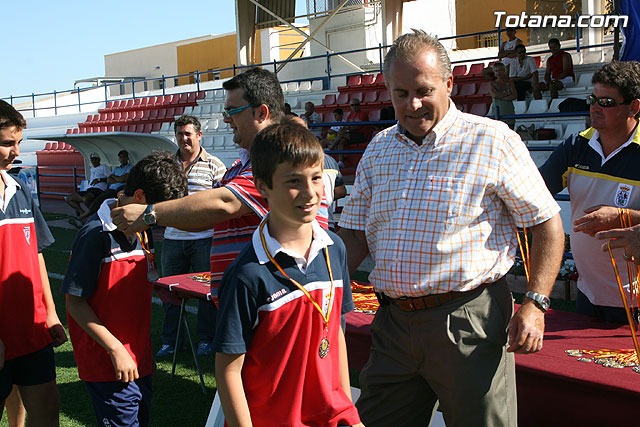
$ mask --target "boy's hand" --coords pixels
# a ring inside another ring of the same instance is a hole
[[[2,340],[0,340],[0,369],[1,371],[4,367],[5,355],[5,348],[4,344]]]
[[[53,341],[53,346],[58,347],[63,344],[68,340],[64,327],[60,323],[49,326],[48,330],[51,337]]]
[[[123,345],[121,345],[109,353],[116,373],[116,379],[124,383],[131,382],[139,378],[139,376],[136,363],[132,358],[129,353]]]
[[[53,341],[54,347],[58,347],[64,343],[68,340],[66,332],[59,319],[55,310],[48,310],[46,322],[47,328],[48,326],[48,331]]]

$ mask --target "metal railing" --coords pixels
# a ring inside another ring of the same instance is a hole
[[[167,82],[173,82],[182,78],[188,78],[196,87],[196,92],[201,91],[202,77],[210,75],[212,80],[223,72],[231,71],[234,77],[244,69],[256,67],[271,68],[276,73],[280,64],[326,59],[326,68],[321,75],[307,76],[299,79],[281,80],[282,83],[319,80],[323,80],[323,90],[331,90],[331,79],[338,77],[347,77],[361,72],[332,73],[332,58],[341,56],[378,50],[378,66],[375,70],[369,69],[364,72],[382,72],[384,51],[391,46],[379,44],[378,46],[334,52],[328,52],[324,55],[316,55],[290,59],[286,61],[275,61],[248,65],[238,65],[234,64],[230,67],[175,75],[137,79],[133,77],[117,83],[105,83],[94,87],[39,93],[2,98],[12,105],[22,100],[31,102],[31,107],[19,111],[32,111],[34,118],[39,110],[54,110],[54,115],[58,115],[58,110],[64,107],[77,107],[79,114],[83,105],[95,104],[103,102],[106,104],[110,99],[132,99],[141,98],[136,93],[136,84],[160,82],[159,88],[154,90],[161,90],[161,95],[166,95]],[[501,33],[507,29],[501,28],[496,29],[439,38],[443,41],[488,34],[497,34],[499,44],[501,40]],[[605,43],[593,45],[581,46],[580,42],[581,32],[576,31],[576,47],[564,50],[579,52],[584,49],[608,47],[615,43]],[[104,87],[104,98],[100,100],[82,101],[82,92],[92,91]],[[109,87],[131,86],[130,96],[121,97],[117,95],[110,95]],[[75,94],[77,94],[77,103],[59,105],[58,98],[62,95]],[[36,107],[36,98],[53,97],[53,106]],[[496,59],[495,57],[482,57],[478,58],[451,61],[453,64]],[[548,53],[549,49],[535,52],[528,52],[529,55]],[[171,91],[172,94],[193,92],[193,90]]]

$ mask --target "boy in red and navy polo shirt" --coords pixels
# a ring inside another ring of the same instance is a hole
[[[154,152],[137,163],[131,170],[124,189],[118,200],[108,199],[102,204],[97,214],[84,225],[74,242],[62,289],[66,294],[69,329],[80,378],[84,381],[90,393],[99,426],[148,425],[150,417],[152,357],[150,328],[152,284],[147,281],[157,279],[154,260],[151,230],[128,236],[117,230],[111,220],[111,209],[117,205],[154,203],[185,196],[187,187],[186,178],[181,166],[169,152]]]
[[[29,419],[32,425],[51,426],[58,425],[59,409],[59,394],[56,386],[53,345],[60,345],[68,339],[56,313],[42,251],[53,243],[53,238],[40,212],[31,197],[29,187],[21,181],[13,178],[6,172],[12,168],[15,159],[19,154],[19,145],[22,140],[22,129],[26,127],[25,119],[10,104],[0,100],[0,244],[2,248],[0,259],[0,417],[13,385],[17,385],[19,390],[24,390],[23,398],[29,410]]]
[[[322,166],[324,155],[318,141],[310,131],[297,124],[286,123],[268,126],[255,137],[251,150],[255,187],[269,204],[270,211],[253,235],[252,243],[245,248],[225,272],[219,290],[219,307],[214,347],[216,351],[216,379],[223,411],[230,425],[245,424],[283,426],[321,425],[331,427],[361,425],[357,411],[351,399],[345,338],[340,324],[341,314],[353,310],[345,247],[338,236],[323,229],[315,219],[323,196]]]

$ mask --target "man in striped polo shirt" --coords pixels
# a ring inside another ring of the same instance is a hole
[[[226,171],[224,164],[216,157],[208,153],[200,144],[202,135],[201,124],[195,116],[183,115],[175,121],[175,135],[179,147],[176,156],[182,164],[188,179],[188,193],[192,194],[213,188],[221,179]],[[163,276],[170,276],[192,272],[203,272],[209,270],[209,251],[212,243],[213,229],[196,232],[190,232],[167,226],[165,231],[161,262]],[[197,351],[198,355],[206,355],[211,353],[211,345],[215,333],[216,307],[204,301],[199,301],[197,320],[197,333],[200,340]],[[164,316],[161,336],[162,346],[156,355],[160,357],[172,354],[175,350],[180,308],[168,301],[163,304]],[[177,343],[179,349],[183,343]]]

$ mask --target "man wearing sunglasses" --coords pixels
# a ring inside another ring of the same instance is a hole
[[[182,230],[194,232],[214,229],[210,260],[213,284],[219,280],[226,267],[236,256],[245,244],[251,240],[252,233],[268,210],[266,203],[255,189],[248,151],[256,134],[266,127],[279,121],[283,115],[284,98],[279,82],[274,74],[266,70],[253,68],[225,82],[223,86],[227,94],[223,116],[233,131],[233,140],[240,149],[240,157],[226,172],[219,183],[212,189],[201,191],[181,199],[149,205],[130,205],[112,210],[113,220],[120,230],[128,234],[157,225],[169,226]]]
[[[594,316],[606,321],[626,323],[626,317],[608,252],[601,252],[601,242],[594,237],[597,232],[620,227],[619,208],[629,209],[633,224],[640,224],[640,134],[638,130],[638,119],[640,115],[640,64],[634,61],[608,63],[593,75],[594,92],[586,99],[590,107],[591,128],[570,137],[556,148],[545,164],[541,166],[540,171],[550,191],[555,194],[567,186],[571,201],[571,244],[573,256],[579,273],[576,308],[579,313]],[[615,250],[616,263],[620,266],[625,264],[624,252]],[[628,284],[627,276],[623,273],[622,280]]]

